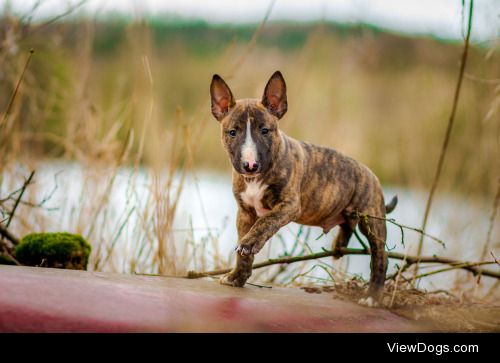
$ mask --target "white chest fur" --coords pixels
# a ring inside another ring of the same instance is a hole
[[[268,185],[264,184],[260,181],[252,180],[248,182],[245,182],[246,186],[246,190],[240,194],[242,199],[244,203],[254,208],[258,217],[263,216],[269,212],[269,210],[263,207],[262,203],[262,199],[265,191]]]

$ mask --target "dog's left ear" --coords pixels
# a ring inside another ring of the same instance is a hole
[[[268,109],[268,111],[279,119],[286,113],[287,109],[287,105],[286,84],[284,79],[280,71],[276,71],[271,77],[268,82],[265,88],[264,93],[262,100],[262,104]]]

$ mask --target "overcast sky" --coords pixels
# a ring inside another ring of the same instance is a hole
[[[462,0],[285,0],[276,0],[269,19],[270,21],[277,20],[311,21],[324,19],[345,23],[367,23],[391,30],[415,34],[428,34],[442,38],[457,39],[462,38]],[[88,15],[104,16],[110,12],[118,12],[128,16],[149,15],[175,15],[187,18],[203,19],[215,23],[230,23],[257,22],[262,20],[272,0],[88,0],[81,8]],[[491,40],[500,37],[500,0],[475,0],[474,5],[474,13],[472,37],[477,41]],[[41,5],[34,14],[35,20],[65,12],[69,5],[78,3],[82,0],[41,0]],[[15,14],[23,14],[30,10],[39,0],[0,0],[2,12],[8,5]]]

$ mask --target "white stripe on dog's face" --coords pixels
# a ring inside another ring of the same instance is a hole
[[[241,151],[241,158],[242,163],[247,162],[250,164],[255,163],[257,160],[257,148],[251,134],[251,126],[250,119],[248,119],[247,122],[245,142],[243,143]]]

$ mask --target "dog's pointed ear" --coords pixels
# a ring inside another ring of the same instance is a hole
[[[276,71],[271,77],[268,82],[265,88],[264,93],[262,100],[262,104],[267,108],[270,113],[274,115],[279,119],[286,113],[287,109],[287,105],[286,84],[284,79],[280,71]]]
[[[219,75],[215,74],[212,79],[210,87],[211,101],[211,107],[212,113],[217,120],[221,121],[232,107],[235,105],[235,101],[230,89],[223,79]]]

